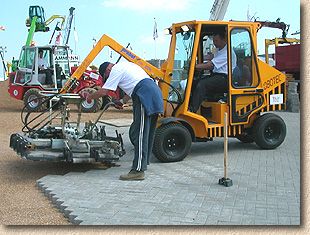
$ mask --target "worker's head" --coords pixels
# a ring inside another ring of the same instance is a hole
[[[215,47],[220,49],[224,48],[227,43],[226,35],[224,31],[220,31],[220,32],[215,33],[213,37],[213,43]]]
[[[44,57],[43,56],[43,50],[41,49],[39,49],[38,53],[40,58]]]
[[[109,75],[112,67],[113,65],[113,64],[109,62],[105,62],[101,64],[99,68],[99,73],[103,79],[103,82],[105,82]]]

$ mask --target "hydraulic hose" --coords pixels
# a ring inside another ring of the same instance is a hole
[[[27,106],[32,102],[35,100],[43,100],[39,105],[39,107],[47,103],[49,103],[50,100],[58,94],[55,94],[50,97],[46,97],[44,96],[32,99],[25,104],[21,112],[21,120],[24,126],[23,126],[22,130],[24,133],[35,132],[39,130],[35,129],[35,128],[39,126],[45,121],[51,117],[46,117],[38,123],[33,127],[30,127],[29,125],[42,116],[51,108],[57,107],[55,106],[58,105],[58,102],[52,105],[52,107],[48,107],[40,112],[39,114],[34,117],[30,120],[28,120],[29,117],[32,112],[30,111],[31,112],[26,111]],[[40,130],[41,129],[48,124],[50,120],[49,120],[43,124],[39,129]],[[53,114],[56,112],[54,111],[52,114]],[[26,114],[26,115],[23,114],[27,113]]]
[[[173,109],[172,116],[174,116],[177,109],[178,109],[182,102],[182,98],[180,92],[173,86],[169,83],[162,79],[157,77],[156,80],[158,80],[158,81],[163,83],[169,86],[172,90],[173,91],[176,93],[177,97],[177,107],[174,108],[173,105],[171,105]],[[172,104],[172,102],[167,99],[166,100],[168,103]]]

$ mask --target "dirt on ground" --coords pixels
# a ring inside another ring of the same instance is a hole
[[[36,186],[36,181],[41,178],[47,175],[63,175],[70,172],[83,172],[97,168],[104,168],[105,166],[99,163],[89,164],[78,164],[60,163],[32,161],[21,159],[14,151],[9,148],[10,135],[14,133],[21,132],[22,127],[21,116],[21,111],[23,107],[23,102],[11,97],[7,91],[8,81],[0,82],[0,153],[0,224],[5,225],[70,225],[68,221],[51,203]],[[132,118],[132,112],[130,107],[123,110],[118,110],[112,107],[104,113],[101,119],[106,120],[120,118]],[[85,114],[82,115],[82,120],[86,121],[90,120],[95,121],[99,113]],[[76,111],[73,106],[72,113]]]

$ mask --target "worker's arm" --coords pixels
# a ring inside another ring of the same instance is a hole
[[[92,93],[88,96],[88,99],[97,99],[101,97],[106,96],[108,94],[109,90],[103,88],[99,88],[96,92]]]
[[[101,97],[106,96],[108,94],[108,90],[103,88],[99,88],[96,92],[92,93],[87,93],[89,92],[82,91],[79,93],[81,97],[82,97],[89,101],[93,99],[97,99]]]
[[[101,97],[108,95],[109,90],[103,88],[99,88],[96,92],[92,93],[85,92],[82,91],[79,93],[82,98],[86,99],[87,102],[91,102],[91,100],[100,98]],[[114,104],[115,108],[119,109],[123,109],[123,103],[117,100],[112,101]]]
[[[215,65],[211,62],[213,61],[208,61],[204,63],[197,64],[195,67],[197,70],[213,70],[214,66]]]

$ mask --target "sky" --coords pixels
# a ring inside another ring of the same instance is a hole
[[[75,7],[75,17],[71,29],[75,28],[76,33],[71,33],[69,44],[75,54],[78,54],[82,61],[93,47],[94,39],[98,40],[103,34],[107,34],[125,47],[130,42],[132,51],[139,56],[145,59],[155,58],[162,59],[167,59],[170,37],[163,34],[163,30],[169,27],[174,23],[192,20],[208,20],[214,0],[92,0],[42,0],[38,1],[24,0],[12,0],[3,2],[0,17],[0,26],[5,26],[5,31],[0,31],[0,46],[6,47],[5,60],[10,61],[14,57],[18,59],[21,47],[25,44],[28,32],[25,21],[28,16],[28,8],[32,5],[38,5],[44,7],[46,20],[53,15],[64,15],[67,17],[71,6]],[[300,1],[294,0],[283,0],[279,1],[261,0],[230,0],[224,20],[239,20],[243,21],[247,20],[247,13],[261,21],[274,21],[278,18],[290,26],[288,37],[292,37],[299,38],[299,35],[292,35],[290,34],[300,30]],[[259,54],[264,53],[264,38],[273,38],[281,36],[281,30],[264,28],[259,31],[258,40],[258,50]],[[99,55],[93,63],[97,65],[104,61],[108,61],[115,62],[119,57],[107,50]],[[34,36],[34,40],[37,45],[47,45],[52,34],[52,31],[45,33],[38,32]],[[154,17],[157,23],[158,37],[155,42],[153,39]],[[57,20],[50,24],[51,30],[55,27]],[[9,10],[14,6],[14,11]],[[2,69],[0,64],[0,75]]]

